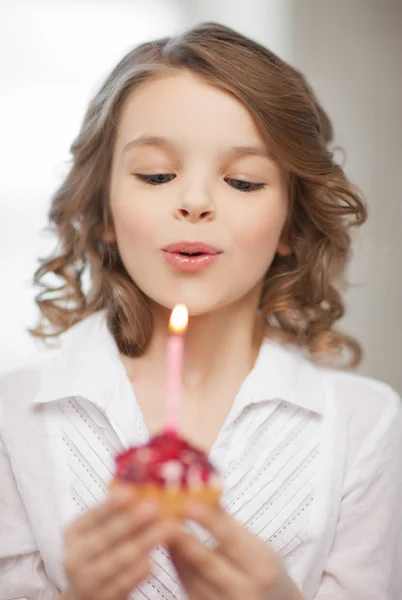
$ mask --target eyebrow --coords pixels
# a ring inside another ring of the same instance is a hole
[[[134,148],[150,146],[156,147],[172,151],[177,152],[177,149],[173,143],[165,137],[149,135],[143,135],[130,141],[123,147],[123,154]],[[272,153],[266,148],[262,146],[237,146],[230,148],[226,154],[230,159],[240,158],[244,156],[257,156],[269,159],[274,160]]]
[[[245,156],[257,156],[273,160],[273,156],[271,152],[267,148],[260,146],[237,146],[230,149],[228,154],[234,158],[239,158]]]
[[[143,135],[130,141],[125,145],[123,149],[123,153],[127,152],[133,148],[139,147],[152,146],[171,150],[175,150],[174,145],[167,138],[159,136]]]

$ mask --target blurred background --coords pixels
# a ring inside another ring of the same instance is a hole
[[[400,198],[402,163],[402,0],[184,0],[0,0],[0,159],[1,163],[0,180],[0,372],[10,369],[41,351],[25,331],[36,320],[34,292],[30,282],[39,258],[54,248],[54,240],[43,234],[51,195],[66,171],[70,145],[78,130],[88,101],[104,77],[125,52],[141,41],[162,35],[171,34],[200,21],[213,20],[233,27],[267,46],[306,74],[318,97],[333,119],[337,143],[346,149],[346,172],[365,194],[370,208],[370,222],[356,235],[354,256],[349,275],[351,286],[347,300],[347,314],[341,326],[360,339],[365,349],[365,359],[359,370],[364,374],[385,380],[402,393],[402,290],[400,261],[402,257],[402,204]]]

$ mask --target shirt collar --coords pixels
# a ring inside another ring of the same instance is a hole
[[[106,311],[99,311],[74,326],[63,336],[61,348],[55,357],[46,364],[42,373],[41,386],[38,392],[31,401],[36,404],[42,404],[70,397],[83,397],[105,411],[112,398],[112,394],[125,372],[116,343],[107,325]]]
[[[324,411],[324,380],[321,370],[304,356],[301,350],[293,346],[276,343],[269,339],[265,339],[262,345],[254,367],[244,381],[236,400],[239,411],[248,404],[253,404],[273,400],[282,400],[299,407],[322,415]]]
[[[41,404],[69,397],[84,397],[105,412],[116,388],[127,376],[115,341],[108,327],[105,311],[100,311],[72,327],[64,336],[62,347],[57,356],[48,362],[43,371],[40,389],[31,402]],[[324,387],[319,369],[313,365],[295,348],[278,344],[270,340],[264,340],[254,367],[244,381],[233,405],[236,413],[248,405],[273,400],[283,400],[300,407],[317,413],[323,413]]]

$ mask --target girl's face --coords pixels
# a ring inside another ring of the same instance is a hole
[[[258,302],[262,281],[276,253],[288,253],[288,249],[281,237],[287,214],[288,200],[283,174],[268,152],[248,110],[234,97],[187,72],[182,72],[143,84],[129,97],[120,119],[113,159],[110,198],[114,230],[106,232],[105,239],[110,243],[116,241],[126,270],[142,291],[156,303],[170,309],[177,303],[185,303],[192,315],[207,313],[240,301]]]

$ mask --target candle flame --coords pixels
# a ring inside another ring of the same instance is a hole
[[[170,331],[174,333],[180,333],[178,334],[184,333],[187,327],[188,321],[188,310],[184,304],[179,304],[174,307],[170,317],[169,326]]]

